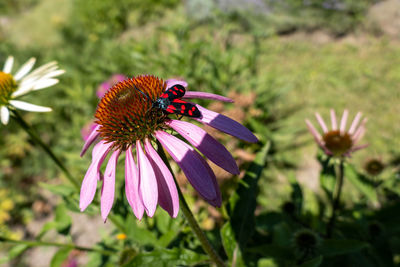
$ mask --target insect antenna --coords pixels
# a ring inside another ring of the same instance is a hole
[[[137,88],[135,84],[133,84],[134,88],[138,91],[144,96],[148,99],[147,100],[151,101],[151,100],[148,95],[144,93],[144,92]]]

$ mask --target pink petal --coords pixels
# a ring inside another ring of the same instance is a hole
[[[81,158],[84,155],[88,148],[89,148],[99,135],[98,129],[102,126],[98,125],[92,130],[92,131],[89,136],[88,136],[86,141],[84,145],[80,154]]]
[[[114,199],[115,187],[115,177],[116,167],[118,159],[120,152],[119,150],[113,152],[107,164],[103,179],[103,182],[101,196],[101,215],[104,221],[105,222],[110,211],[112,207]]]
[[[136,166],[132,153],[132,148],[133,147],[129,146],[126,152],[125,167],[125,193],[128,201],[136,217],[140,220],[142,219],[144,211],[143,203],[139,193],[139,186],[140,182],[139,177],[139,172]]]
[[[194,149],[184,142],[173,136],[163,131],[156,131],[155,136],[181,168],[192,185],[205,200],[212,204],[218,203],[219,194],[218,196],[219,189],[215,182],[214,183],[215,176],[209,166],[204,160]]]
[[[148,216],[152,217],[154,214],[157,206],[158,200],[158,189],[156,176],[152,166],[148,158],[144,153],[141,144],[139,140],[137,140],[136,145],[138,165],[139,166],[140,182],[139,187],[144,207]]]
[[[322,138],[321,136],[311,122],[307,119],[305,121],[310,132],[313,136],[315,140],[318,144],[318,145],[322,146],[323,144]]]
[[[348,111],[346,108],[343,113],[340,125],[340,134],[342,134],[342,136],[345,132],[346,125],[348,116]]]
[[[230,103],[234,102],[233,100],[227,97],[218,95],[216,94],[203,92],[193,91],[187,91],[183,97],[183,98],[190,99],[196,98],[203,99],[208,99],[221,101],[226,102],[230,102]]]
[[[156,175],[158,185],[159,203],[162,208],[168,212],[170,216],[174,218],[177,216],[179,209],[179,198],[175,182],[172,175],[170,171],[156,151],[154,149],[147,138],[145,141],[145,150],[152,165]]]
[[[187,82],[183,80],[173,79],[170,79],[166,80],[167,87],[166,85],[166,87],[167,89],[173,86],[174,85],[178,84],[181,85],[186,88],[188,86]]]
[[[217,165],[229,172],[236,175],[240,173],[237,165],[235,161],[232,156],[225,147],[205,131],[199,127],[188,122],[177,120],[172,120],[166,123],[187,140],[209,159]]]
[[[358,112],[355,117],[352,123],[348,132],[350,133],[348,134],[352,134],[354,133],[361,118],[362,113],[360,112]]]
[[[331,120],[332,130],[335,130],[333,131],[337,130],[337,121],[336,117],[335,112],[332,108],[330,111],[331,116]]]
[[[313,136],[318,145],[322,148],[327,155],[331,155],[333,154],[325,145],[323,141],[321,136],[313,125],[310,121],[306,119],[306,123],[308,128],[310,132]]]
[[[353,136],[352,137],[354,144],[355,144],[362,138],[365,133],[366,130],[365,125],[367,121],[367,118],[364,118],[357,130],[355,132]]]
[[[104,141],[100,141],[94,148],[92,152],[92,162],[88,169],[84,178],[81,186],[80,197],[80,210],[82,211],[86,209],[88,205],[92,202],[96,191],[97,182],[100,178],[100,170],[99,172],[100,167],[108,153],[113,143],[105,143]]]
[[[316,118],[324,133],[328,132],[328,129],[323,119],[320,115],[319,113],[315,113]]]
[[[259,141],[258,140],[251,131],[239,123],[223,115],[209,110],[201,106],[196,104],[197,107],[200,111],[203,117],[199,118],[195,118],[200,122],[206,124],[221,131],[246,141],[255,143]]]

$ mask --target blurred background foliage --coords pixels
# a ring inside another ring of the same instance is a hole
[[[400,113],[400,47],[398,39],[384,34],[385,30],[371,15],[371,9],[380,4],[378,0],[292,0],[288,1],[262,0],[148,0],[2,0],[0,4],[0,63],[13,54],[19,67],[31,56],[37,57],[40,65],[55,59],[66,72],[57,86],[23,97],[29,102],[53,107],[53,112],[46,114],[23,113],[24,117],[63,160],[75,177],[83,177],[90,160],[89,156],[80,159],[79,153],[82,146],[81,129],[91,121],[98,101],[95,93],[99,84],[117,72],[129,77],[141,74],[153,74],[163,78],[177,77],[187,80],[190,90],[207,91],[229,96],[235,100],[235,105],[199,101],[211,109],[233,118],[253,130],[261,141],[256,145],[249,145],[208,129],[231,150],[243,173],[235,178],[214,166],[227,206],[218,211],[207,206],[186,184],[183,174],[178,174],[179,181],[209,237],[226,259],[231,260],[236,250],[226,245],[238,240],[243,251],[236,262],[250,266],[307,266],[352,264],[355,259],[363,266],[391,266],[400,262],[400,240],[394,236],[400,232],[388,218],[393,211],[398,214],[400,125],[397,118]],[[75,241],[80,230],[71,230],[67,222],[75,221],[61,216],[68,210],[77,210],[77,197],[54,165],[12,120],[7,127],[0,126],[0,234],[20,238],[27,238],[53,230]],[[120,252],[108,258],[92,252],[83,261],[95,266],[117,263],[140,266],[162,254],[171,266],[206,264],[199,245],[181,218],[172,220],[160,209],[155,217],[136,222],[121,192],[115,204],[122,223],[128,225],[126,238],[115,238],[119,232],[106,223],[102,239],[96,246],[103,249],[116,247]],[[346,106],[353,117],[359,109],[369,118],[368,129],[364,142],[369,143],[369,148],[356,153],[348,168],[343,198],[343,219],[338,226],[341,239],[328,241],[317,234],[325,226],[320,222],[328,214],[335,178],[322,155],[315,161],[316,146],[306,134],[304,119],[310,118],[316,110],[326,117],[331,107],[340,113]],[[245,238],[235,232],[243,208],[233,200],[237,194],[239,199],[250,192],[254,196],[252,209],[258,217],[250,216],[255,231]],[[7,259],[21,266],[30,265],[29,260],[19,255],[28,247],[19,247]],[[56,267],[71,257],[71,250],[58,250],[52,261]],[[382,172],[371,176],[366,170],[369,162],[374,159],[383,164]],[[240,190],[241,180],[247,178],[252,186]],[[55,218],[55,222],[40,230],[47,218]],[[390,246],[395,247],[389,255],[382,252]],[[41,221],[39,229],[27,227]],[[117,185],[123,187],[123,178],[119,177]],[[89,214],[98,215],[98,211],[88,210]],[[58,205],[61,198],[66,206]]]

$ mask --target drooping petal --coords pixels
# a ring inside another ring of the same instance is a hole
[[[139,169],[140,181],[139,188],[141,196],[147,215],[151,217],[154,215],[158,201],[158,189],[156,176],[152,166],[147,156],[143,151],[141,144],[139,140],[137,140],[136,143],[137,157]]]
[[[103,177],[103,181],[101,195],[101,215],[104,221],[106,221],[108,215],[112,207],[114,199],[115,187],[115,179],[116,167],[118,159],[120,152],[119,150],[113,152],[107,164],[105,172]]]
[[[48,112],[52,111],[52,109],[48,107],[45,107],[32,104],[23,101],[15,100],[10,100],[9,103],[13,106],[19,109],[34,112]]]
[[[9,111],[6,106],[1,106],[0,111],[0,116],[1,122],[5,125],[7,125],[9,121]]]
[[[126,152],[125,165],[125,192],[128,202],[132,209],[136,217],[140,220],[142,219],[144,211],[143,203],[139,193],[139,186],[140,182],[139,177],[139,171],[136,166],[132,153],[132,148],[133,147],[129,146]]]
[[[92,201],[96,192],[97,182],[100,178],[100,170],[99,172],[100,167],[108,153],[113,143],[106,144],[104,141],[100,141],[94,148],[92,152],[92,162],[88,169],[84,178],[81,186],[80,197],[80,210],[82,211],[86,209],[86,208]]]
[[[167,89],[173,86],[174,85],[178,84],[181,85],[186,88],[188,86],[187,82],[183,80],[173,79],[170,79],[166,80],[167,87],[166,85],[166,87]]]
[[[174,218],[177,216],[179,209],[179,198],[176,186],[172,175],[170,171],[156,151],[154,149],[147,138],[145,141],[145,150],[152,165],[155,172],[158,184],[158,193],[159,199],[158,201],[161,207],[168,212],[170,216]]]
[[[332,108],[330,111],[331,119],[332,130],[335,130],[333,131],[337,130],[337,121],[335,112]]]
[[[208,99],[226,102],[231,102],[229,103],[235,102],[230,98],[226,97],[211,93],[194,91],[187,91],[183,97],[183,98],[190,99],[198,98],[201,99]]]
[[[355,117],[352,123],[348,132],[349,134],[353,134],[354,133],[361,118],[362,114],[361,112],[358,112]]]
[[[346,108],[343,113],[340,125],[340,133],[342,136],[345,132],[346,125],[348,116],[348,111]]]
[[[3,72],[7,73],[11,73],[12,68],[14,60],[13,56],[8,56],[8,57],[3,68]]]
[[[181,168],[192,185],[206,201],[212,204],[218,199],[218,195],[216,186],[213,180],[215,176],[209,166],[193,148],[184,142],[173,136],[163,131],[156,131],[155,135],[162,145]]]
[[[316,118],[324,133],[327,133],[328,131],[328,129],[323,119],[320,115],[319,113],[315,113]]]
[[[229,172],[233,174],[239,174],[239,170],[237,165],[233,157],[223,145],[217,141],[210,135],[205,131],[199,127],[188,122],[177,120],[172,120],[166,123],[187,140],[209,159],[217,165]]]
[[[258,142],[257,137],[249,130],[245,127],[239,123],[223,115],[209,110],[201,106],[196,104],[196,107],[201,111],[202,117],[195,119],[200,122],[208,125],[221,131],[241,139],[245,141],[252,142]]]
[[[87,138],[80,154],[81,157],[85,154],[87,150],[96,139],[99,135],[98,129],[102,126],[98,125],[92,130],[92,131],[88,137]]]
[[[24,76],[31,70],[34,65],[36,61],[36,59],[34,58],[30,58],[19,70],[14,76],[14,79],[17,81],[21,79]]]

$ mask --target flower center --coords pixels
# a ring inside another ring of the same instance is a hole
[[[160,109],[152,108],[153,102],[166,90],[166,84],[163,80],[153,76],[146,75],[131,78],[120,82],[114,85],[103,97],[98,105],[95,116],[97,124],[101,125],[99,131],[102,138],[109,142],[114,142],[114,148],[125,150],[128,146],[133,144],[138,140],[142,140],[149,136],[157,130],[163,127],[164,123],[167,118]]]
[[[11,98],[13,92],[15,92],[17,88],[17,84],[14,79],[12,75],[4,72],[0,71],[0,106],[6,105]]]
[[[345,153],[350,150],[353,145],[353,142],[350,135],[348,133],[340,134],[340,130],[333,130],[335,131],[330,131],[326,133],[323,137],[324,143],[325,141],[325,145],[335,156],[339,156]]]
[[[384,169],[385,167],[383,163],[380,160],[376,159],[370,159],[365,166],[366,171],[371,175],[377,175],[381,173]]]

